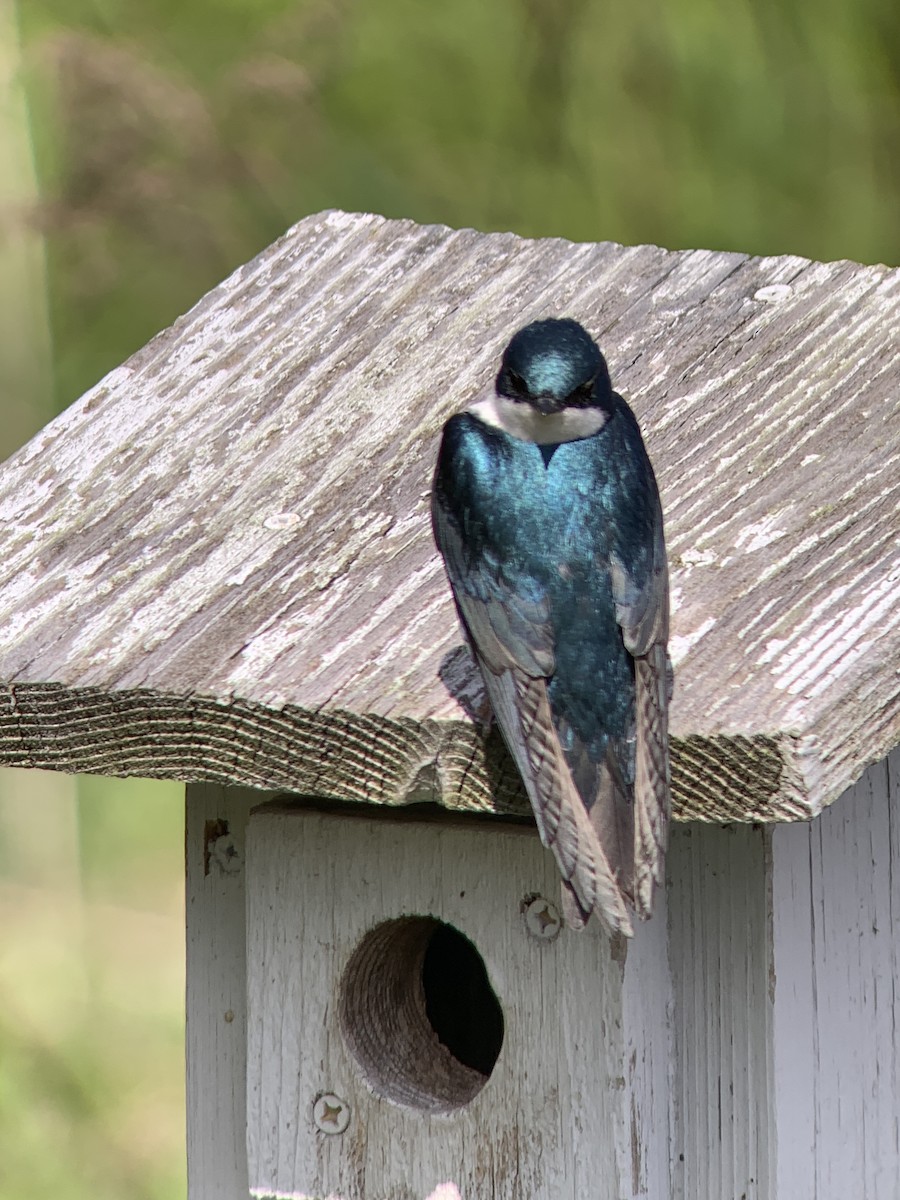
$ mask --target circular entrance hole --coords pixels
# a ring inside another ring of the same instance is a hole
[[[366,934],[349,959],[340,986],[339,1016],[343,1034],[370,1088],[382,1097],[426,1112],[449,1112],[470,1102],[487,1082],[501,1050],[504,1028],[502,1009],[490,985],[483,960],[474,945],[456,929],[431,917],[410,916],[384,922]]]

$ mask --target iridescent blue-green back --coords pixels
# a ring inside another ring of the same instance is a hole
[[[435,502],[458,530],[462,561],[446,560],[453,588],[491,607],[496,627],[498,610],[506,610],[505,641],[513,661],[527,662],[541,625],[551,640],[554,663],[547,690],[563,749],[577,761],[579,744],[595,764],[603,758],[612,740],[624,783],[634,780],[634,663],[617,620],[610,563],[613,555],[631,577],[641,578],[651,570],[654,521],[659,502],[655,482],[634,417],[622,399],[614,395],[613,415],[595,436],[545,448],[515,438],[464,413],[451,419],[445,428],[435,480]],[[478,644],[478,630],[469,629],[470,638]]]

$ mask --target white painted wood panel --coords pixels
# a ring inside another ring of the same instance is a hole
[[[667,1101],[669,1069],[668,993],[664,919],[638,930],[624,967],[596,929],[543,942],[528,936],[521,913],[522,898],[538,892],[557,902],[559,880],[552,860],[528,828],[337,815],[300,809],[256,813],[248,827],[248,954],[249,988],[248,1135],[251,1191],[257,1195],[328,1197],[343,1200],[424,1200],[441,1184],[453,1184],[464,1200],[657,1200],[669,1194]],[[369,929],[403,914],[430,914],[460,930],[481,952],[505,1017],[504,1045],[488,1083],[468,1104],[449,1113],[432,1114],[379,1098],[368,1086],[339,1026],[339,984],[348,959]],[[315,1098],[325,1091],[348,1103],[352,1121],[343,1135],[323,1135],[312,1120]]]
[[[775,1109],[778,1133],[778,1200],[896,1200],[900,1197],[900,893],[900,749],[868,770],[862,779],[814,823],[776,828],[772,834],[773,870]]]
[[[814,933],[811,900],[810,842],[812,831],[810,823],[797,823],[772,832],[772,915],[774,992],[773,1023],[774,1064],[773,1119],[776,1128],[777,1196],[789,1200],[817,1200],[816,1062],[818,1039],[815,1020],[816,1007],[815,982],[812,966]],[[833,811],[839,811],[846,797],[837,801]]]
[[[667,1200],[671,1193],[671,1148],[673,1125],[674,1040],[673,1036],[674,1002],[670,972],[667,909],[667,889],[662,888],[657,895],[652,919],[646,923],[635,922],[635,935],[628,947],[623,977],[621,998],[628,1105],[628,1151],[631,1157],[631,1192],[623,1191],[623,1196],[633,1196],[634,1200]],[[627,1161],[627,1153],[620,1151],[619,1161]]]
[[[200,784],[187,787],[186,822],[186,915],[187,927],[186,1028],[188,1200],[248,1200],[246,1148],[246,1043],[245,830],[251,806],[267,798],[265,792]]]
[[[668,871],[670,950],[674,994],[673,1191],[674,1200],[774,1200],[774,1153],[770,1109],[771,1080],[770,953],[766,834],[761,827],[687,825],[676,830],[670,848]]]

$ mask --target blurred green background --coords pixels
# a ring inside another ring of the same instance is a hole
[[[629,4],[584,0],[167,0],[0,0],[0,449],[4,456],[227,274],[306,213],[333,206],[535,235],[899,262],[900,254],[900,5],[890,0],[634,0]],[[183,1195],[181,790],[177,786],[9,772],[0,785],[0,1198],[173,1198]]]

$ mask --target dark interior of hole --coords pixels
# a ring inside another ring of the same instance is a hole
[[[422,969],[422,976],[428,1020],[441,1042],[458,1061],[488,1077],[491,1073],[501,1050],[504,1028],[502,1010],[489,982],[483,961],[471,942],[450,926],[442,924],[437,926],[428,943]]]

